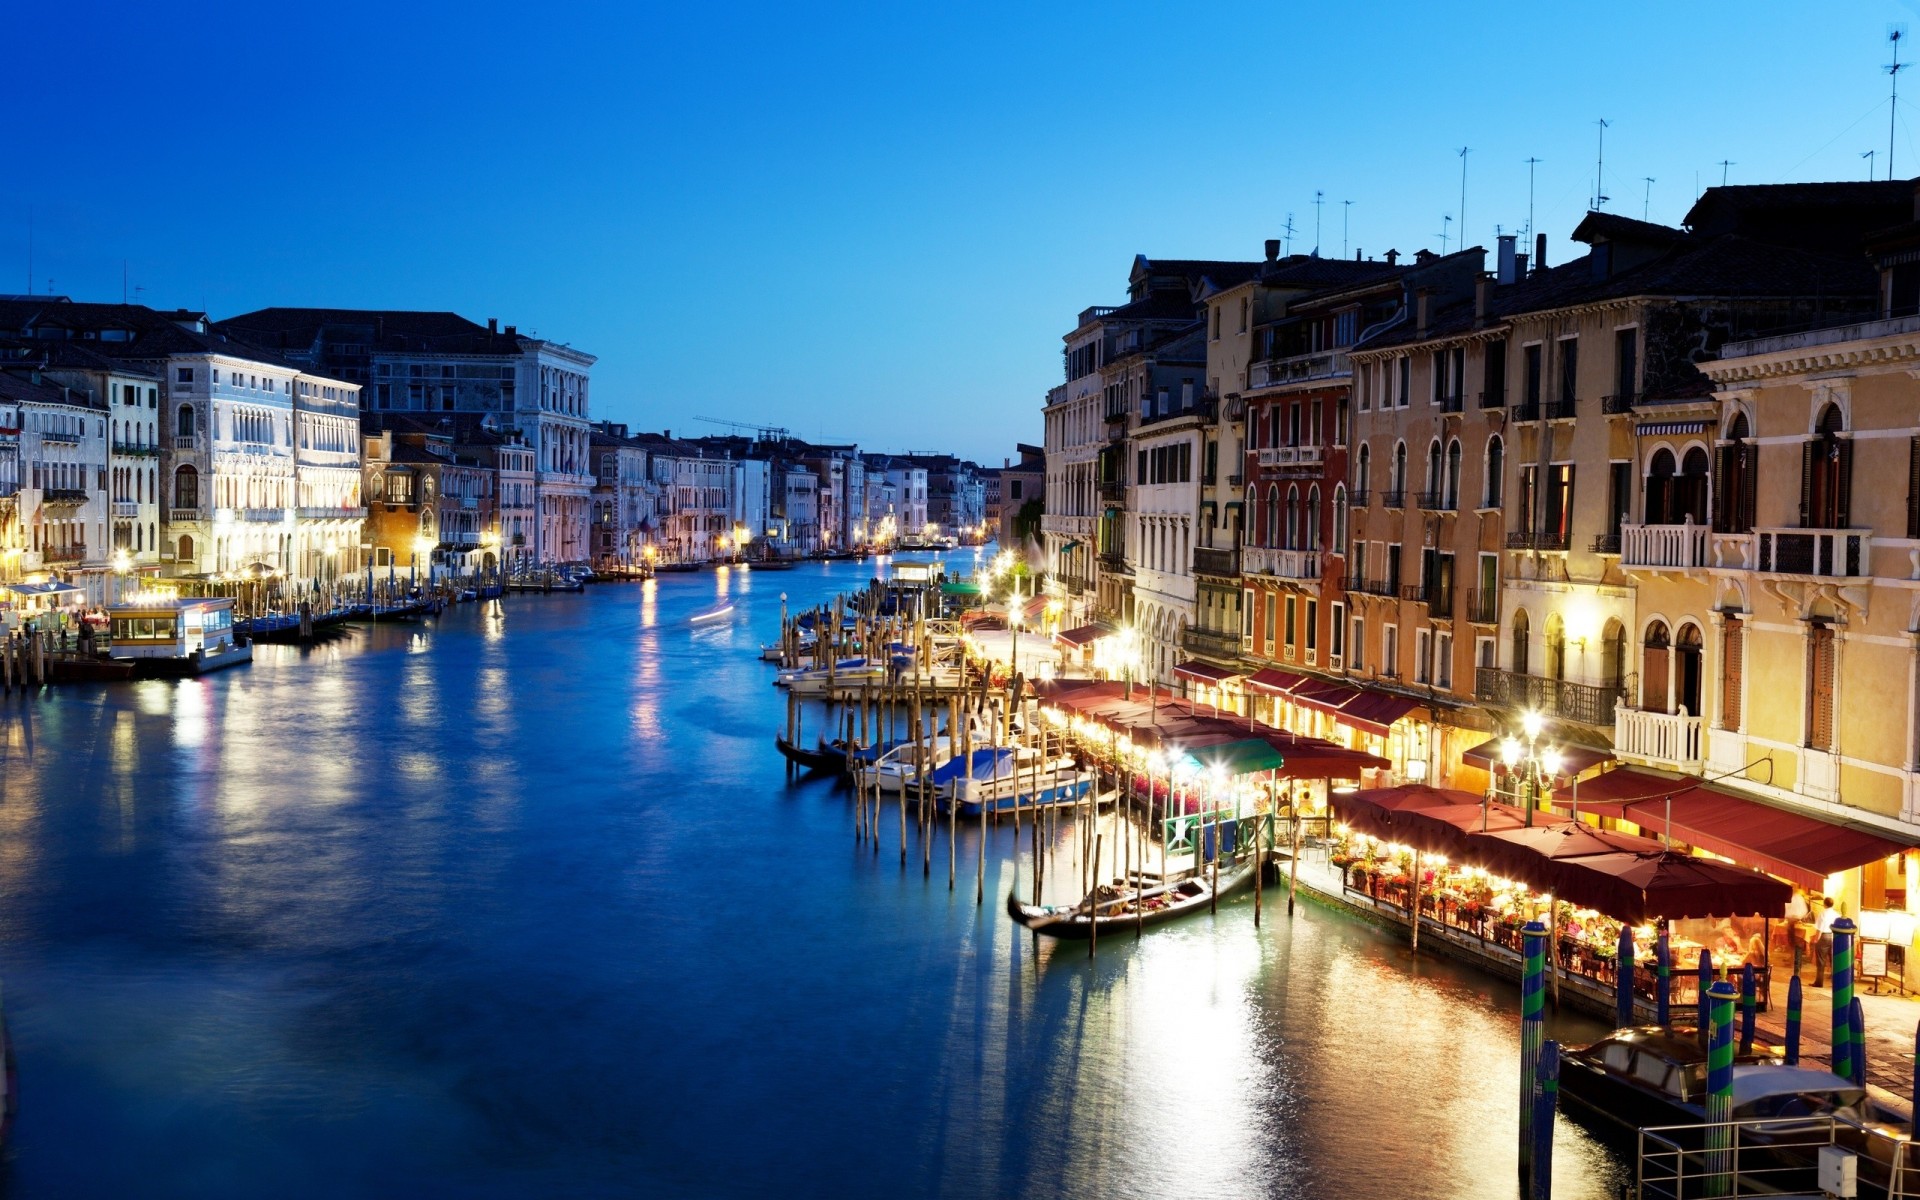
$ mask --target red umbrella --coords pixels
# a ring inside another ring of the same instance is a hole
[[[1468,804],[1478,805],[1478,798],[1469,792],[1437,788],[1423,784],[1407,784],[1395,787],[1356,790],[1352,792],[1333,792],[1330,798],[1333,810],[1354,829],[1383,840],[1404,842],[1422,849],[1434,849],[1417,841],[1423,827],[1411,826],[1395,817],[1421,810],[1457,807]]]
[[[1556,860],[1613,853],[1658,854],[1666,848],[1659,842],[1634,835],[1599,829],[1574,820],[1524,828],[1491,828],[1484,834],[1474,833],[1467,857],[1487,870],[1544,891],[1554,891],[1559,880],[1552,868]]]
[[[1632,925],[1652,920],[1743,915],[1782,917],[1792,889],[1789,885],[1760,872],[1665,850],[1649,854],[1613,853],[1554,860],[1550,870],[1558,882],[1554,895]]]

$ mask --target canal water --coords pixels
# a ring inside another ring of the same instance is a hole
[[[1072,1196],[1483,1197],[1515,1194],[1517,991],[1313,906],[1269,908],[1257,933],[1247,903],[1087,951],[1019,937],[1001,909],[1013,831],[990,831],[986,907],[973,903],[974,835],[961,831],[959,888],[948,891],[943,843],[931,879],[899,862],[896,824],[877,855],[854,843],[849,802],[827,782],[788,783],[771,742],[785,705],[753,651],[776,631],[783,590],[797,608],[864,581],[872,568],[843,562],[774,573],[726,570],[462,608],[424,627],[377,627],[313,651],[261,646],[255,664],[202,680],[150,682],[0,699],[0,980],[18,1057],[22,1107],[0,1180],[6,1197],[678,1196]],[[1617,1196],[1620,1160],[1563,1120],[1556,1155],[1557,1197]],[[737,604],[730,624],[690,625],[719,595]],[[1554,1031],[1577,1042],[1597,1029],[1571,1017]]]

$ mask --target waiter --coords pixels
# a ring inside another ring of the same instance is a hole
[[[1833,925],[1839,914],[1831,897],[1823,897],[1821,910],[1817,920],[1817,939],[1815,943],[1816,987],[1824,987],[1827,973],[1831,968],[1833,945]]]

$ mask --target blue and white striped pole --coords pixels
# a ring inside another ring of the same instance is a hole
[[[1616,961],[1616,1028],[1624,1028],[1634,1024],[1634,947],[1631,927],[1623,924],[1619,938]]]

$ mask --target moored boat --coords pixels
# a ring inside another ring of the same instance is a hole
[[[1164,923],[1211,907],[1217,899],[1224,899],[1248,887],[1254,881],[1255,865],[1251,857],[1220,871],[1217,885],[1207,872],[1181,880],[1146,884],[1144,877],[1136,876],[1132,887],[1124,884],[1101,885],[1091,895],[1074,905],[1052,906],[1024,904],[1010,891],[1006,911],[1015,922],[1035,932],[1056,938],[1080,939]]]
[[[844,751],[835,749],[824,742],[813,748],[798,745],[776,735],[775,743],[778,750],[788,761],[810,772],[825,773],[839,773],[844,771],[846,759]]]

